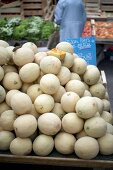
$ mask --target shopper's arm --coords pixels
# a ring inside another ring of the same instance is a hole
[[[54,20],[59,26],[61,24],[63,11],[64,7],[65,0],[59,0],[59,1],[55,9],[54,16],[55,16],[55,20]]]

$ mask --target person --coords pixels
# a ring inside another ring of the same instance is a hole
[[[60,29],[60,42],[65,41],[69,38],[77,38],[82,36],[82,32],[83,32],[86,21],[87,16],[86,15],[85,4],[84,6],[83,0],[59,0],[56,6],[54,13],[54,20],[57,25],[59,25]]]

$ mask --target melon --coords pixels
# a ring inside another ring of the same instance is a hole
[[[40,95],[43,93],[40,88],[40,85],[38,84],[35,84],[31,85],[30,88],[29,86],[27,90],[27,94],[31,99],[34,104],[35,99]]]
[[[97,114],[98,109],[97,104],[94,98],[89,96],[85,96],[87,97],[83,97],[80,99],[79,100],[76,105],[75,108],[76,112],[78,116],[84,119],[87,119],[92,117],[95,116],[96,112]]]
[[[0,65],[2,65],[7,64],[10,59],[10,57],[6,48],[1,46],[0,47]]]
[[[5,74],[9,72],[16,72],[17,74],[18,71],[16,67],[12,65],[4,65],[1,67],[5,70],[4,71]]]
[[[84,125],[84,120],[79,117],[78,117],[76,113],[69,113],[65,115],[62,120],[62,126],[65,132],[72,134],[74,134],[78,133],[83,129]]]
[[[23,115],[22,115],[17,118],[14,122],[14,124],[13,124],[16,135],[17,136],[22,138],[26,138],[31,136],[36,131],[37,127],[37,121],[36,119],[33,115],[27,114]]]
[[[92,95],[92,96],[97,97],[101,99],[104,99],[105,94],[106,90],[103,84],[99,83],[91,86],[90,87],[90,91]]]
[[[74,152],[74,146],[76,141],[76,137],[75,139],[74,135],[64,132],[61,132],[56,135],[54,141],[55,139],[55,148],[59,153],[64,154],[66,155],[71,154]]]
[[[65,88],[67,92],[71,92],[70,91],[77,93],[81,98],[83,96],[85,91],[85,87],[83,83],[79,80],[71,80],[66,84]]]
[[[56,114],[60,119],[62,119],[66,113],[63,109],[61,104],[59,103],[55,103],[54,107],[51,112]]]
[[[57,44],[56,48],[62,51],[63,51],[73,54],[74,53],[74,49],[72,45],[70,43],[66,42],[61,42]]]
[[[0,103],[1,103],[5,100],[6,94],[6,92],[4,88],[0,85]]]
[[[17,90],[9,90],[6,95],[6,102],[11,108],[11,99],[13,95],[21,91]]]
[[[14,94],[11,99],[11,106],[15,113],[19,115],[26,114],[30,112],[32,108],[32,102],[30,98],[27,94],[20,92],[15,94]]]
[[[74,63],[71,69],[71,71],[78,74],[79,75],[83,75],[85,73],[87,66],[87,64],[85,60],[81,58],[75,58],[74,61]]]
[[[22,47],[22,48],[26,48],[26,47],[32,50],[34,53],[35,55],[38,51],[38,49],[36,45],[34,44],[36,43],[31,42],[27,42],[23,44]]]
[[[56,78],[58,77],[53,74],[47,74],[43,76],[40,81],[40,87],[42,91],[43,92],[47,94],[55,94],[59,88],[60,86],[60,82],[58,78]]]
[[[40,65],[40,67],[42,72],[48,74],[48,73],[55,74],[55,75],[58,74],[61,68],[61,62],[57,57],[51,56],[47,56],[49,57],[45,57],[41,60]]]
[[[55,102],[60,103],[61,99],[61,98],[66,91],[64,87],[62,86],[60,86],[55,94],[52,95],[54,99]]]
[[[103,102],[104,108],[103,109],[104,111],[108,111],[109,113],[110,109],[110,102],[108,100],[104,99],[102,100]]]
[[[110,113],[106,111],[103,111],[101,115],[102,118],[107,122],[111,124],[113,124],[113,115]]]
[[[112,155],[113,153],[113,135],[111,134],[106,133],[105,135],[98,139],[99,146],[100,150],[100,153],[103,155]]]
[[[97,140],[91,137],[87,136],[86,136],[84,137],[83,137],[77,140],[77,142],[76,142],[74,147],[75,153],[78,157],[82,159],[89,160],[94,158],[98,155],[99,151],[99,146]]]
[[[8,90],[16,89],[17,90],[21,88],[22,84],[22,82],[20,78],[18,73],[13,72],[9,72],[7,73],[6,73],[3,79],[3,86]]]
[[[73,66],[74,60],[74,56],[70,53],[66,52],[66,54],[62,63],[62,65],[68,68],[71,68]]]
[[[24,47],[22,47],[18,49],[14,52],[13,57],[13,59],[14,63],[18,66],[22,66],[28,63],[32,63],[34,60],[34,53],[30,48]]]
[[[100,77],[100,72],[98,68],[94,66],[95,67],[87,67],[86,72],[85,72],[83,77],[84,81],[85,82],[89,85],[93,85],[97,83],[99,81]]]
[[[77,73],[71,72],[71,76],[70,80],[80,80],[81,82],[81,78]]]
[[[0,131],[0,150],[7,151],[5,150],[9,150],[10,144],[15,137],[13,133],[8,131]]]
[[[29,64],[24,64],[26,65],[22,66],[19,72],[19,75],[22,81],[26,83],[31,83],[37,79],[39,77],[40,73],[40,69],[38,65],[39,64],[33,63],[27,63]]]
[[[3,112],[2,111],[1,118],[1,125],[3,129],[7,131],[11,131],[14,130],[13,125],[14,122],[17,116],[14,112],[13,110],[8,110]]]
[[[9,46],[9,45],[6,41],[2,40],[0,40],[0,47],[4,47],[5,48]]]
[[[52,113],[45,113],[41,115],[38,119],[38,127],[41,133],[45,134],[46,135],[51,135],[49,136],[54,135],[55,135],[60,131],[61,127],[61,120],[60,119],[56,114]]]
[[[52,137],[51,136],[47,136],[47,135],[42,134],[40,135],[34,140],[33,145],[33,151],[34,151],[36,155],[45,156],[49,155],[52,151],[54,147],[54,141]]]
[[[101,137],[105,135],[107,130],[107,125],[105,121],[105,120],[100,117],[91,117],[93,118],[89,118],[89,119],[85,121],[84,128],[85,131],[88,135],[89,136],[96,138],[97,138]]]
[[[1,104],[0,102],[0,116],[1,114],[1,113],[7,110],[10,110],[11,109],[7,104],[6,102],[2,102]]]
[[[30,154],[32,150],[32,144],[31,139],[27,138],[23,138],[25,139],[21,138],[18,137],[16,138],[11,142],[10,147],[10,152],[14,155],[20,155],[21,156]]]
[[[71,78],[71,73],[69,69],[67,67],[63,66],[62,66],[60,71],[57,75],[57,76],[59,80],[61,85],[64,86],[67,82],[68,84],[68,82]]]
[[[37,112],[41,114],[48,112],[49,112],[53,109],[54,105],[54,101],[53,97],[47,94],[42,94],[38,96],[34,102],[34,105]]]
[[[68,113],[69,112],[75,112],[75,108],[76,104],[80,98],[77,93],[71,92],[72,91],[64,93],[61,99],[61,104],[64,111]]]
[[[39,64],[40,65],[41,60],[48,55],[47,54],[46,52],[39,52],[37,53],[36,53],[34,57],[35,57],[35,63]]]
[[[0,82],[4,77],[4,70],[0,65]]]

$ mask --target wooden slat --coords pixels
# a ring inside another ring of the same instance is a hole
[[[20,13],[21,11],[22,10],[18,7],[19,8],[9,8],[5,9],[7,8],[3,9],[0,9],[0,13]]]
[[[3,5],[1,8],[5,8],[16,7],[21,5],[21,2],[20,1],[16,1],[8,4]]]
[[[29,2],[29,3],[36,2],[40,2],[41,4],[42,0],[22,0],[24,4],[25,1],[26,3]]]
[[[43,14],[42,10],[24,10],[24,15],[27,16],[42,16]]]
[[[102,5],[101,8],[102,11],[113,11],[113,5]]]
[[[38,4],[31,3],[29,4],[23,4],[23,8],[26,9],[42,9],[42,5],[37,3]]]
[[[1,14],[2,17],[11,18],[16,17],[20,17],[20,14]]]

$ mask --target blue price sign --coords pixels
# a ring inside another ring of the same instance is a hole
[[[65,40],[70,43],[71,43],[74,48],[74,52],[80,57],[86,60],[87,63],[91,65],[96,65],[96,43],[95,43],[96,41],[94,36],[90,36],[92,37],[82,37],[75,39],[70,39],[72,38]]]

